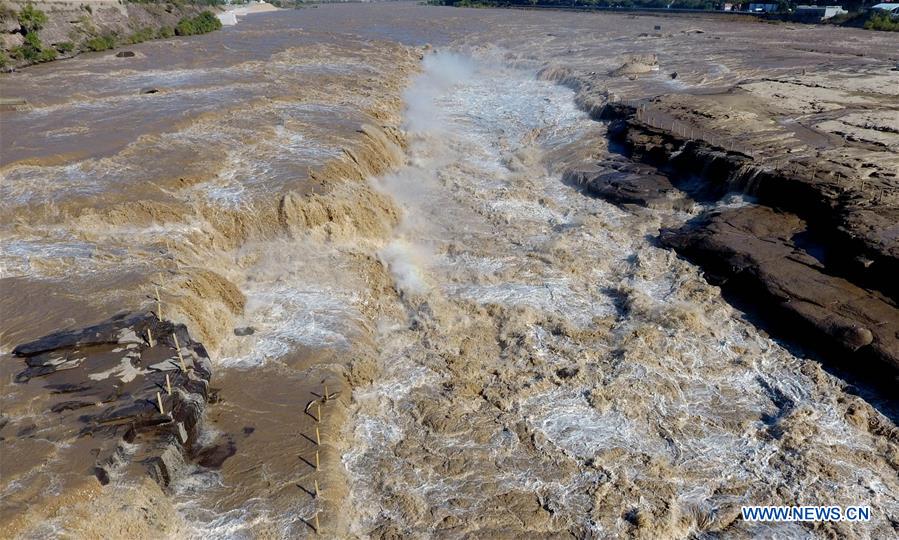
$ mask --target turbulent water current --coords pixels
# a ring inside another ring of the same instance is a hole
[[[422,535],[439,528],[571,530],[578,536],[619,536],[633,528],[649,537],[680,536],[723,528],[742,535],[768,534],[764,527],[734,522],[739,504],[814,503],[821,500],[870,501],[882,509],[896,508],[895,478],[877,455],[877,437],[844,413],[848,395],[813,362],[797,358],[744,321],[692,267],[651,241],[660,224],[679,223],[690,215],[633,214],[585,196],[561,182],[561,169],[583,159],[615,162],[599,143],[602,128],[575,108],[572,93],[491,61],[440,54],[426,58],[424,72],[407,92],[407,124],[412,140],[408,166],[376,182],[403,203],[405,215],[394,242],[380,253],[403,292],[404,319],[381,321],[378,330],[381,377],[354,394],[354,447],[343,455],[357,514],[352,530],[360,535],[382,526]],[[784,537],[807,537],[804,527],[787,525],[776,529]]]
[[[891,471],[878,456],[877,436],[846,412],[856,400],[814,362],[796,357],[743,320],[693,268],[651,240],[660,226],[684,222],[691,213],[632,213],[584,195],[561,181],[563,169],[585,162],[613,165],[618,158],[603,148],[603,127],[576,108],[571,92],[495,59],[442,52],[425,57],[423,72],[405,93],[408,165],[370,181],[402,206],[402,221],[375,256],[390,272],[398,298],[383,300],[368,322],[360,305],[368,293],[354,288],[352,275],[341,275],[341,254],[301,261],[282,254],[278,268],[298,264],[297,270],[250,292],[250,322],[263,329],[252,355],[223,360],[224,365],[257,365],[259,355],[277,358],[293,345],[345,349],[368,328],[373,340],[372,381],[354,389],[343,460],[353,512],[348,531],[357,536],[394,533],[418,537],[476,530],[484,534],[572,532],[579,537],[612,537],[634,532],[655,538],[722,530],[749,537],[774,531],[737,520],[738,507],[748,501],[759,504],[869,501],[880,512],[898,505]],[[277,517],[259,510],[291,532],[308,509]],[[799,524],[776,527],[785,538],[812,534]]]

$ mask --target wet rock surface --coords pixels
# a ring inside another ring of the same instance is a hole
[[[760,204],[709,211],[676,230],[664,230],[660,236],[662,243],[702,266],[710,279],[746,299],[745,305],[792,326],[782,334],[818,349],[823,341],[850,354],[845,367],[865,371],[885,367],[891,374],[899,370],[897,284],[894,277],[899,271],[898,243],[891,231],[897,226],[897,209],[889,197],[897,187],[895,177],[885,173],[861,182],[859,177],[822,164],[783,163],[773,167],[738,150],[730,149],[647,124],[638,106],[610,102],[600,116],[609,122],[609,136],[631,160],[657,167],[655,174],[630,174],[627,168],[599,173],[570,172],[567,177],[593,195],[623,206],[630,204],[654,208],[679,196],[710,205],[730,194],[743,194]],[[690,209],[688,203],[674,208]]]
[[[35,426],[22,430],[22,420],[14,420],[3,427],[4,440],[15,449],[16,439],[36,436],[59,446],[77,474],[94,475],[102,485],[122,477],[139,478],[148,474],[163,487],[167,487],[194,451],[208,396],[211,367],[205,348],[192,340],[184,326],[160,320],[152,313],[118,315],[102,323],[81,329],[61,331],[16,347],[6,362],[21,362],[22,369],[14,376],[15,384],[29,386],[31,412],[45,411],[32,418]]]
[[[794,215],[755,205],[748,207],[722,210],[706,214],[678,229],[662,231],[661,241],[703,267],[713,281],[753,299],[753,303],[767,303],[782,315],[791,335],[805,334],[809,339],[838,346],[844,351],[844,361],[848,366],[864,370],[874,368],[872,361],[899,372],[899,309],[881,294],[861,287],[842,277],[831,275],[824,264],[797,244],[797,239],[808,233],[807,224]]]
[[[649,170],[645,167],[629,164],[621,164],[621,166],[604,167],[593,170],[585,169],[567,172],[563,180],[589,194],[620,205],[635,205],[653,208],[687,208],[693,205],[681,190],[675,187],[667,176]]]

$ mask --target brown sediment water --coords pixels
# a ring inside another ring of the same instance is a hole
[[[339,395],[325,406],[329,422],[322,425],[322,471],[332,471],[339,462],[334,446],[349,395],[341,376],[364,333],[353,320],[352,297],[329,294],[328,253],[333,242],[383,238],[398,219],[393,202],[369,187],[366,180],[401,162],[404,141],[400,132],[401,90],[416,67],[422,51],[400,43],[321,31],[292,10],[198,38],[152,42],[133,47],[137,56],[124,60],[111,53],[85,55],[73,61],[37,67],[3,77],[3,92],[28,95],[28,109],[3,112],[3,288],[4,456],[24,454],[35,459],[3,462],[3,522],[10,534],[44,534],[65,531],[77,536],[183,534],[204,525],[186,519],[193,494],[171,499],[139,478],[121,478],[102,488],[92,474],[92,441],[78,436],[78,422],[59,433],[43,421],[54,399],[36,378],[25,384],[12,382],[24,363],[8,356],[13,346],[60,329],[81,327],[122,311],[157,308],[157,290],[164,317],[188,324],[192,336],[206,344],[217,361],[213,383],[220,396],[194,460],[200,472],[168,491],[183,493],[208,470],[241,487],[223,495],[204,488],[203,512],[239,512],[261,499],[267,512],[304,517],[291,506],[306,499],[300,485],[310,478],[302,466],[313,424],[304,424],[303,404],[326,383]],[[124,502],[114,513],[118,528],[106,529],[89,514],[118,498]],[[326,481],[322,472],[323,501],[339,501],[342,474]],[[298,278],[321,262],[315,273],[325,277],[318,289]],[[277,477],[280,486],[289,470],[298,478],[279,493],[266,478]],[[303,334],[305,317],[322,317]],[[235,336],[234,327],[253,325],[254,329]],[[359,256],[362,276],[371,262]]]
[[[155,307],[158,286],[165,317],[183,322],[211,351],[218,399],[208,410],[201,443],[189,469],[164,492],[152,482],[129,478],[104,486],[72,469],[88,467],[90,445],[79,439],[49,440],[33,417],[46,413],[40,383],[12,384],[20,360],[4,356],[3,450],[30,457],[3,467],[3,521],[17,534],[103,536],[97,513],[110,510],[128,536],[289,538],[320,533],[330,537],[618,537],[891,535],[899,510],[894,405],[853,389],[812,360],[782,346],[743,318],[694,267],[652,241],[660,227],[680,225],[707,207],[700,202],[628,211],[589,197],[562,182],[564,171],[586,164],[622,171],[627,161],[608,147],[604,125],[589,118],[591,94],[574,72],[615,73],[626,55],[657,54],[664,69],[677,62],[678,79],[650,71],[644,80],[608,75],[611,91],[637,97],[694,86],[712,92],[755,73],[792,69],[808,54],[824,54],[860,71],[881,59],[852,56],[854,34],[808,53],[791,37],[789,54],[752,54],[729,42],[705,55],[706,39],[731,33],[744,43],[763,38],[766,30],[740,23],[664,19],[665,35],[652,36],[653,19],[433,8],[401,4],[329,7],[255,15],[224,31],[196,38],[140,44],[130,60],[99,54],[27,69],[1,81],[29,97],[30,111],[3,112],[3,349],[62,327],[82,326],[123,310]],[[860,504],[872,506],[874,520],[858,524],[751,524],[739,519],[740,504]],[[752,201],[736,195],[718,204],[738,207]]]

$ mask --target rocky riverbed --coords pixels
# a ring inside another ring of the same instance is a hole
[[[4,376],[10,377],[21,391],[4,395],[2,424],[4,448],[3,477],[16,478],[23,489],[6,486],[2,519],[8,534],[15,535],[30,526],[35,513],[43,513],[41,492],[50,489],[83,506],[104,497],[102,487],[113,483],[123,489],[141,490],[149,476],[164,490],[200,449],[198,440],[207,403],[210,397],[211,362],[203,346],[191,339],[185,327],[161,320],[153,313],[116,316],[108,321],[81,329],[62,331],[17,346],[3,365]],[[59,518],[67,525],[60,532],[90,534],[124,534],[136,519],[132,509],[109,507],[110,524],[69,519],[80,509],[61,506]],[[89,502],[73,500],[67,494],[84,492]],[[44,523],[41,534],[54,534],[54,523]]]
[[[660,241],[702,265],[717,284],[752,301],[742,305],[789,316],[771,326],[785,338],[807,336],[815,343],[840,346],[844,352],[839,363],[862,372],[895,374],[899,366],[897,292],[892,277],[899,270],[898,245],[891,231],[899,217],[899,209],[891,200],[899,183],[897,173],[886,164],[869,163],[864,173],[852,174],[827,168],[826,163],[774,163],[697,138],[685,137],[683,127],[652,127],[651,104],[631,106],[608,105],[601,114],[611,122],[610,134],[630,158],[659,167],[662,174],[594,175],[587,171],[568,173],[571,180],[591,193],[619,204],[668,205],[677,200],[714,201],[737,191],[760,203],[702,214],[680,229],[663,231]]]

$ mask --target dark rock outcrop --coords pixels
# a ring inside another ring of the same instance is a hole
[[[711,212],[677,230],[662,230],[661,241],[704,268],[711,280],[757,304],[764,304],[777,315],[791,335],[808,335],[819,347],[828,344],[838,346],[843,352],[840,356],[849,367],[867,369],[873,367],[865,363],[878,362],[899,373],[899,309],[887,298],[880,293],[863,288],[841,277],[829,274],[825,265],[794,240],[808,233],[806,222],[796,216],[761,206],[751,206]]]
[[[750,156],[699,140],[686,140],[669,131],[655,128],[637,120],[634,107],[621,103],[608,103],[599,117],[609,122],[609,136],[631,159],[656,166],[668,175],[672,184],[698,200],[712,201],[732,192],[751,194],[761,204],[798,215],[820,234],[828,236],[829,270],[861,286],[878,289],[894,301],[899,301],[899,243],[899,209],[886,194],[899,189],[899,174],[860,181],[813,163],[800,162],[782,163],[775,167],[756,163]]]
[[[675,230],[663,230],[660,241],[702,267],[710,281],[720,284],[732,296],[742,298],[742,304],[764,313],[769,325],[780,329],[781,335],[821,350],[839,351],[844,367],[876,373],[886,365],[890,373],[899,373],[899,251],[899,208],[891,208],[876,192],[899,187],[897,177],[881,177],[860,192],[847,177],[807,163],[786,163],[776,167],[762,166],[745,154],[700,140],[683,139],[676,133],[641,123],[635,107],[621,102],[605,104],[599,118],[608,122],[609,138],[622,154],[635,162],[634,167],[599,165],[593,170],[570,171],[565,179],[593,195],[623,206],[634,205],[653,207],[690,204],[687,200],[714,202],[733,192],[751,195],[759,205],[712,211]],[[656,168],[650,172],[640,169],[640,162]]]
[[[77,440],[90,440],[94,462],[93,473],[103,484],[122,474],[149,474],[165,488],[194,452],[204,411],[208,400],[211,365],[204,347],[190,338],[185,327],[157,319],[152,313],[117,316],[103,323],[78,330],[62,331],[16,347],[12,353],[23,360],[24,368],[16,377],[16,383],[41,385],[46,391],[45,397],[35,401],[56,417],[57,429],[43,435],[67,444]]]
[[[589,194],[620,205],[632,204],[652,208],[673,208],[682,209],[692,206],[692,202],[687,200],[683,191],[675,187],[667,176],[637,165],[621,163],[615,163],[608,167],[591,169],[582,169],[565,172],[563,180],[567,183],[576,187]]]

